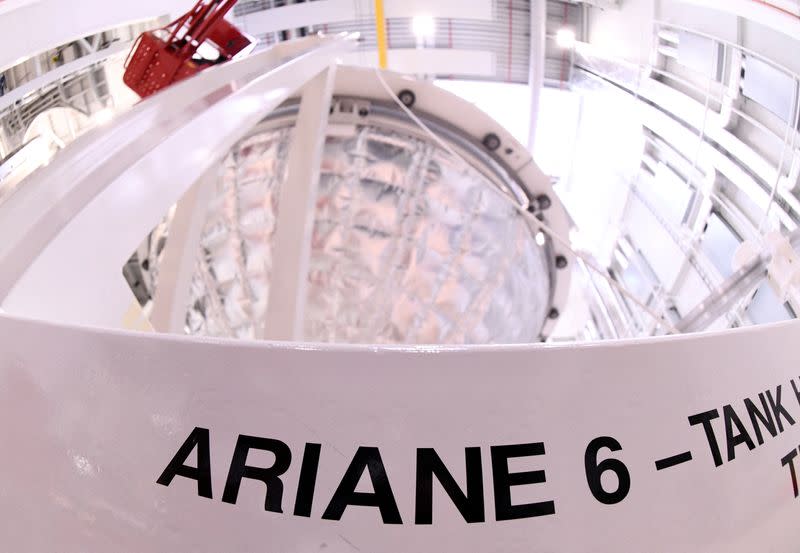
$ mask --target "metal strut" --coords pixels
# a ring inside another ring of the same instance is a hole
[[[163,28],[143,33],[137,40],[126,63],[126,69],[123,79],[126,85],[143,98],[147,97],[177,81],[187,78],[212,65],[229,60],[249,46],[253,41],[223,17],[235,6],[236,0],[200,0],[191,10]],[[218,60],[206,60],[196,56],[198,48],[204,44],[210,44],[219,54]]]

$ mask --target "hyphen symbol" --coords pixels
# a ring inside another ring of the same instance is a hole
[[[688,451],[679,454],[655,461],[656,470],[660,471],[692,460],[692,453]]]

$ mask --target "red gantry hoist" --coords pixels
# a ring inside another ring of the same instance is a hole
[[[251,40],[225,19],[225,15],[235,4],[237,0],[199,0],[192,10],[160,30],[144,32],[136,42],[126,63],[126,70],[123,79],[126,85],[143,98],[147,97],[177,81],[187,78],[212,65],[229,60],[251,44]],[[216,60],[207,59],[198,55],[198,48],[205,43],[211,46],[220,54]]]

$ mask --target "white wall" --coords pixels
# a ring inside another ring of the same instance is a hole
[[[655,12],[655,0],[624,0],[618,9],[606,9],[592,8],[589,13],[589,42],[596,46],[605,54],[638,63],[647,63],[653,40],[653,24]]]
[[[527,85],[486,81],[448,80],[436,80],[436,85],[457,95],[473,104],[491,117],[510,133],[514,138],[522,144],[527,144],[530,132],[530,92]],[[540,167],[548,174],[547,170],[539,163]],[[502,98],[501,103],[496,100]]]
[[[755,0],[680,0],[685,3],[713,9],[719,12],[727,12],[772,29],[790,38],[797,39],[800,35],[800,5],[793,0],[771,0],[767,1]]]
[[[677,0],[661,0],[655,17],[663,21],[687,27],[700,32],[712,35],[718,38],[732,42],[738,42],[738,17],[733,13],[709,8]]]
[[[305,26],[344,22],[374,17],[374,3],[370,0],[321,0],[312,3],[306,2],[247,14],[238,18],[237,23],[250,34],[258,35],[266,33]],[[445,18],[457,18],[483,20],[491,20],[493,16],[492,0],[384,0],[386,18],[410,17],[421,15]]]
[[[659,20],[689,28],[728,41],[740,44],[784,65],[795,72],[800,74],[800,58],[797,54],[800,49],[800,14],[796,17],[751,0],[623,0],[619,9],[607,9],[591,8],[589,19],[589,41],[610,55],[638,63],[646,63],[653,43],[652,33],[654,21]]]

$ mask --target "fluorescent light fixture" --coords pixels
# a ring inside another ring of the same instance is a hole
[[[432,38],[435,34],[435,23],[433,17],[428,15],[413,16],[411,25],[413,33],[418,40],[423,40]]]
[[[556,42],[558,46],[565,49],[569,49],[574,47],[576,42],[576,38],[575,33],[572,29],[566,28],[562,28],[557,31],[556,38]]]

